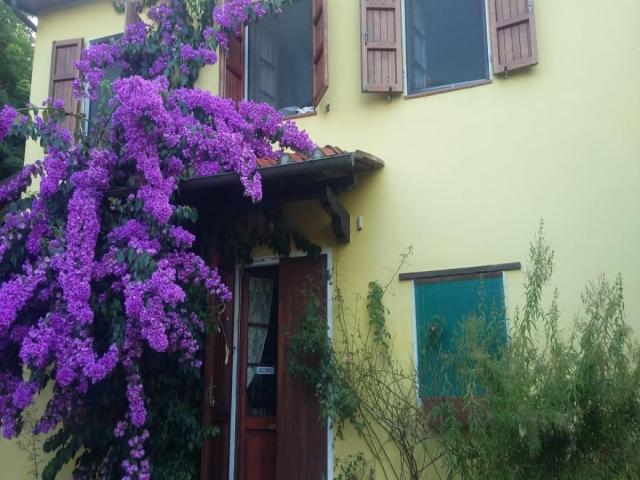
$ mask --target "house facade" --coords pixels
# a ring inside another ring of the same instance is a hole
[[[349,306],[372,280],[391,280],[387,300],[389,327],[396,350],[420,366],[420,336],[432,316],[443,315],[455,323],[477,299],[479,282],[495,304],[506,307],[506,326],[521,298],[528,246],[541,220],[556,252],[553,285],[558,287],[563,320],[568,323],[579,308],[583,286],[603,272],[611,278],[621,272],[625,284],[627,320],[636,331],[640,331],[640,217],[637,212],[640,195],[640,135],[638,131],[640,60],[640,4],[633,0],[617,0],[613,9],[591,1],[522,0],[298,0],[279,17],[249,27],[215,66],[204,69],[197,86],[233,99],[249,98],[270,103],[295,120],[322,148],[310,157],[288,155],[275,165],[263,165],[266,205],[275,206],[286,225],[322,250],[320,256],[308,257],[295,250],[287,259],[262,246],[253,250],[251,265],[217,259],[236,295],[224,319],[228,338],[210,337],[207,352],[204,422],[220,426],[222,434],[203,449],[203,479],[332,479],[335,461],[365,448],[353,430],[340,439],[319,422],[313,395],[287,376],[285,330],[295,325],[308,299],[303,292],[318,291],[331,328],[336,287]],[[17,0],[19,8],[39,17],[30,101],[37,104],[52,94],[68,92],[74,61],[83,46],[122,33],[124,19],[108,0]],[[201,235],[222,234],[214,219],[207,223],[207,203],[216,195],[234,191],[229,179],[194,180],[190,192],[201,211]],[[13,441],[0,440],[0,478],[27,478],[29,461]],[[29,143],[25,161],[34,161],[43,154],[37,145]],[[396,276],[394,270],[409,247],[412,252]],[[248,213],[240,205],[232,215]]]

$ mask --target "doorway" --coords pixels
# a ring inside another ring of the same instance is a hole
[[[322,420],[320,407],[312,387],[290,375],[288,367],[288,346],[291,334],[295,332],[313,294],[323,310],[318,312],[319,321],[325,322],[328,317],[328,262],[326,254],[314,257],[271,258],[244,269],[229,270],[228,284],[234,285],[234,302],[225,308],[225,330],[211,334],[208,339],[205,372],[209,389],[204,402],[205,424],[218,426],[221,433],[204,444],[202,459],[202,480],[327,480],[329,438],[326,422]]]

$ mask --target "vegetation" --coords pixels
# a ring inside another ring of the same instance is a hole
[[[640,477],[640,351],[625,320],[622,282],[619,277],[612,283],[602,277],[587,286],[582,296],[583,307],[565,336],[559,326],[560,314],[557,291],[552,295],[548,307],[544,307],[545,290],[553,270],[553,252],[544,237],[542,226],[530,250],[529,269],[526,274],[524,307],[515,314],[512,323],[509,347],[494,355],[479,335],[468,335],[460,342],[466,352],[458,356],[472,360],[462,371],[467,383],[464,405],[468,416],[468,424],[462,424],[449,416],[449,424],[441,430],[446,462],[452,474],[463,478],[528,479],[630,479]],[[482,395],[477,395],[477,386],[482,386]]]
[[[34,46],[32,32],[18,20],[11,8],[3,2],[0,2],[0,105],[8,104],[17,107],[24,107],[29,99]],[[13,135],[0,144],[0,180],[18,171],[23,164],[24,152],[24,140],[17,136]]]
[[[541,228],[531,245],[525,283],[525,305],[512,316],[508,345],[501,348],[503,329],[486,328],[493,323],[487,318],[469,318],[456,340],[454,353],[432,363],[447,371],[456,367],[463,386],[462,410],[443,397],[422,407],[416,399],[416,371],[413,365],[401,366],[386,327],[388,312],[383,302],[388,285],[371,282],[367,299],[367,319],[363,322],[350,310],[349,319],[339,290],[336,299],[336,340],[334,348],[318,313],[319,305],[312,303],[292,341],[290,371],[314,385],[326,418],[334,422],[338,436],[350,424],[366,444],[370,460],[362,452],[337,461],[336,474],[341,480],[368,480],[373,464],[382,478],[417,480],[423,478],[497,479],[502,480],[582,479],[599,480],[640,478],[640,351],[625,320],[622,282],[619,277],[612,283],[602,277],[587,286],[582,296],[583,308],[566,333],[561,330],[557,292],[546,292],[553,270],[553,252]],[[433,348],[428,355],[447,355]],[[548,306],[542,305],[545,298],[550,298]]]
[[[249,22],[278,10],[283,1],[229,0],[215,7],[209,0],[146,1],[148,24],[141,21],[128,26],[123,36],[86,48],[77,64],[79,75],[73,86],[75,99],[98,101],[98,109],[89,116],[66,112],[63,99],[47,99],[41,107],[16,108],[8,104],[0,109],[0,141],[18,134],[41,143],[45,157],[23,168],[11,181],[0,185],[0,202],[9,204],[0,225],[0,428],[3,436],[14,439],[24,430],[48,436],[42,447],[52,458],[41,470],[43,479],[53,479],[66,463],[73,463],[73,478],[145,480],[198,478],[200,443],[213,429],[201,426],[203,346],[205,332],[216,326],[210,300],[229,301],[230,292],[199,250],[193,231],[198,212],[190,205],[181,204],[180,184],[195,176],[235,171],[244,194],[256,203],[262,199],[262,185],[256,158],[278,158],[281,148],[309,152],[315,148],[308,136],[267,104],[223,99],[193,86],[203,65],[217,62],[217,52]],[[42,396],[46,402],[45,411],[30,422],[30,408]],[[105,73],[115,66],[122,68],[119,77],[111,81]],[[210,205],[212,217],[229,208],[226,204]],[[39,178],[38,187],[27,191],[34,176]]]
[[[435,436],[429,425],[428,413],[416,402],[415,371],[414,365],[399,363],[386,325],[389,312],[384,303],[384,297],[411,250],[404,253],[398,267],[388,283],[370,282],[367,298],[356,301],[365,305],[366,319],[358,315],[358,307],[348,310],[339,288],[334,300],[336,347],[328,339],[321,307],[315,299],[311,301],[297,331],[291,337],[289,372],[314,386],[325,418],[332,422],[338,436],[342,436],[348,426],[353,427],[368,449],[371,459],[367,459],[361,452],[337,462],[337,477],[346,480],[370,480],[376,471],[384,479],[419,480],[431,467],[435,469],[440,455],[434,443]]]

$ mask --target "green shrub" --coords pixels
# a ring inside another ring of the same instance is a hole
[[[508,347],[497,354],[490,354],[486,339],[473,328],[474,319],[470,320],[469,333],[460,340],[457,358],[459,370],[467,385],[464,403],[469,422],[459,423],[453,414],[446,416],[440,432],[451,477],[485,479],[640,479],[640,351],[625,320],[622,282],[620,276],[612,283],[602,277],[587,286],[582,296],[583,308],[565,335],[559,328],[560,313],[556,291],[545,309],[543,299],[553,270],[553,252],[545,239],[542,226],[530,250],[530,263],[525,282],[526,303],[522,309],[517,310],[511,323]]]

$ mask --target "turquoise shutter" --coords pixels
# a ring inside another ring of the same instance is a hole
[[[507,337],[502,274],[482,277],[452,279],[415,283],[416,323],[418,347],[418,362],[420,393],[423,398],[446,397],[461,397],[464,393],[464,387],[458,376],[453,360],[456,340],[462,334],[466,320],[473,316],[487,321],[487,330],[491,329],[495,337],[492,343],[492,350],[506,344]]]

